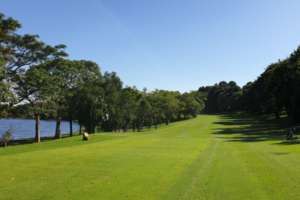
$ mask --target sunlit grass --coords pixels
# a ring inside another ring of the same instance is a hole
[[[249,199],[298,199],[300,194],[300,145],[286,145],[281,143],[282,137],[272,137],[261,140],[242,140],[248,136],[243,128],[248,127],[244,124],[222,123],[224,121],[229,123],[231,119],[224,120],[222,116],[204,115],[196,119],[172,124],[168,127],[148,130],[140,133],[104,133],[93,135],[89,141],[85,142],[78,136],[61,140],[49,141],[37,144],[15,146],[0,149],[0,199],[91,199]]]

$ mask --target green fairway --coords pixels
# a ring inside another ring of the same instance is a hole
[[[159,129],[137,133],[116,133],[96,134],[87,142],[83,142],[80,137],[76,137],[34,144],[15,146],[0,149],[0,199],[10,199],[14,200],[57,199],[138,199],[251,199],[300,199],[300,144],[295,143],[291,144],[282,142],[284,137],[275,126],[265,124],[249,119],[240,119],[234,116],[203,115],[195,119],[176,123]]]

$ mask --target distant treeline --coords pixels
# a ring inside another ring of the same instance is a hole
[[[61,138],[60,124],[62,119],[70,120],[70,133],[72,136],[72,123],[75,119],[87,132],[92,133],[98,128],[105,131],[126,131],[130,129],[139,131],[146,127],[156,127],[160,124],[167,124],[171,122],[195,117],[202,109],[204,105],[203,100],[198,96],[198,92],[181,93],[171,91],[157,90],[149,92],[145,90],[140,91],[134,87],[124,87],[120,78],[113,72],[101,73],[99,66],[92,61],[80,60],[68,60],[64,45],[50,46],[41,41],[37,35],[21,35],[16,32],[22,26],[18,21],[0,13],[0,117],[14,117],[35,118],[36,142],[40,140],[40,131],[39,122],[40,118],[48,119],[52,118],[56,119],[56,125],[55,138]]]

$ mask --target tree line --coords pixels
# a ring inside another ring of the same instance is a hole
[[[61,44],[54,46],[46,44],[36,35],[24,34],[17,34],[22,25],[16,20],[0,13],[0,117],[10,116],[32,116],[35,120],[35,141],[40,142],[40,119],[56,119],[55,139],[61,137],[60,125],[62,120],[68,120],[70,125],[70,135],[73,136],[73,121],[79,122],[80,130],[84,128],[88,133],[93,133],[98,129],[105,131],[124,131],[131,130],[140,131],[145,128],[157,127],[158,125],[195,117],[203,109],[204,103],[197,91],[185,93],[175,91],[157,90],[148,92],[145,88],[142,92],[134,87],[124,86],[121,80],[115,72],[101,72],[99,67],[94,61],[80,60],[69,60],[66,51],[66,46]]]
[[[27,34],[23,35],[16,33],[22,25],[16,20],[0,13],[0,117],[10,116],[29,117],[34,117],[36,124],[36,141],[39,142],[39,122],[40,118],[47,119],[56,119],[55,138],[61,138],[60,124],[62,120],[68,120],[70,124],[70,135],[73,135],[73,122],[75,121],[88,132],[92,133],[99,129],[105,131],[121,131],[134,130],[139,131],[147,127],[155,127],[159,125],[194,117],[201,112],[210,113],[218,113],[242,111],[260,114],[272,114],[278,118],[283,114],[287,115],[294,124],[300,122],[300,47],[287,58],[269,65],[263,73],[255,80],[242,87],[238,86],[234,81],[227,82],[223,81],[211,86],[200,87],[197,91],[182,93],[175,91],[157,90],[148,92],[145,88],[142,92],[135,87],[125,86],[115,72],[101,72],[99,67],[94,61],[68,59],[65,45],[47,45],[36,35]]]
[[[204,111],[208,113],[219,113],[241,111],[257,114],[270,114],[279,119],[281,115],[287,115],[291,123],[300,123],[300,47],[298,47],[290,56],[283,60],[270,64],[262,74],[255,80],[253,82],[249,82],[241,88],[234,81],[227,82],[223,81],[212,86],[201,87],[197,90],[205,103]]]
[[[292,123],[300,123],[300,54],[300,48],[298,47],[289,57],[283,60],[280,60],[268,66],[264,72],[253,82],[250,82],[243,87],[243,97],[241,100],[243,106],[244,104],[244,110],[251,112],[272,114],[278,118],[279,118],[282,113],[286,113]]]

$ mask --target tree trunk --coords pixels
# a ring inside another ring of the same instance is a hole
[[[95,127],[96,129],[95,125],[90,123],[88,126],[86,131],[90,134],[96,133],[95,132]]]
[[[277,120],[280,119],[280,115],[279,112],[275,112],[275,117]]]
[[[56,139],[62,138],[61,137],[61,126],[60,128],[61,124],[61,118],[59,117],[57,117],[56,122],[55,138]]]
[[[35,113],[35,141],[36,143],[40,143],[40,117],[39,113]]]
[[[70,135],[72,138],[73,134],[73,124],[72,119],[71,117],[69,122],[70,130]]]
[[[79,133],[81,136],[82,132],[82,126],[83,125],[79,124]]]

